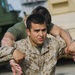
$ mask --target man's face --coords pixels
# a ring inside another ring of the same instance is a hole
[[[45,23],[40,25],[40,24],[31,23],[31,26],[32,24],[30,31],[28,28],[27,31],[28,35],[30,38],[30,40],[33,46],[34,45],[35,46],[42,45],[45,40],[47,35],[47,31],[46,24]]]

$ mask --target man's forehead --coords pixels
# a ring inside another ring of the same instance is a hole
[[[46,22],[42,23],[36,23],[32,22],[31,25],[36,25],[34,26],[39,25],[46,25]]]
[[[46,28],[46,24],[32,24],[31,28],[37,28],[35,29],[42,28]]]

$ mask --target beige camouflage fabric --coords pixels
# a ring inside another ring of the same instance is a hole
[[[63,54],[64,54],[64,50],[63,49],[66,45],[64,41],[59,37],[58,36],[55,38],[46,38],[46,39],[42,47],[41,52],[35,47],[31,45],[29,38],[28,36],[26,39],[23,39],[19,41],[14,44],[14,48],[12,47],[13,48],[9,47],[11,48],[4,47],[6,48],[2,47],[0,50],[0,59],[3,59],[1,58],[6,57],[6,61],[8,59],[9,60],[13,58],[12,55],[12,49],[13,51],[15,47],[16,48],[22,52],[26,54],[24,55],[26,55],[24,60],[20,63],[21,66],[23,71],[23,75],[54,75],[55,73],[55,66],[57,62],[57,58]],[[2,51],[4,53],[2,56]],[[11,56],[8,56],[9,55]]]
[[[16,48],[10,47],[1,47],[0,50],[0,65],[4,64],[11,59],[13,59],[13,58],[12,54],[15,49]]]
[[[42,47],[41,54],[39,50],[37,50],[37,48],[31,45],[30,40],[29,42],[29,37],[28,37],[25,39],[21,40],[17,42],[16,41],[15,47],[26,54],[25,60],[22,62],[21,61],[21,66],[23,70],[23,75],[54,75],[55,73],[55,64],[56,66],[58,56],[62,55],[63,53],[64,55],[64,51],[62,50],[66,45],[64,41],[59,37],[58,36],[55,38],[47,38]]]

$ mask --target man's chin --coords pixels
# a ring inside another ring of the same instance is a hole
[[[39,42],[38,45],[41,45],[45,42]]]

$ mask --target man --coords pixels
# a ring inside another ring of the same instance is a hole
[[[23,71],[22,75],[54,75],[55,73],[55,66],[57,62],[57,58],[63,54],[66,53],[66,48],[65,50],[66,44],[64,40],[63,40],[58,36],[55,38],[47,38],[47,27],[45,19],[42,15],[38,14],[34,14],[30,15],[27,19],[26,23],[27,27],[27,34],[28,34],[27,38],[21,40],[14,43],[14,47],[2,47],[0,51],[1,56],[0,54],[0,56],[1,60],[4,54],[6,54],[5,57],[7,56],[9,57],[6,57],[11,59],[14,58],[15,60],[14,54],[14,52],[18,50],[26,55],[25,56],[25,57],[23,61],[19,63],[21,64],[20,65],[22,68],[22,73]],[[69,52],[70,55],[72,52],[70,51]],[[14,64],[11,64],[11,66],[14,66]],[[74,51],[73,49],[73,53],[75,53],[75,50]],[[8,56],[11,55],[12,57]],[[3,51],[3,55],[2,52],[1,51]],[[16,63],[15,61],[13,62]],[[19,73],[18,75],[20,75]],[[13,53],[13,56],[12,55]]]

